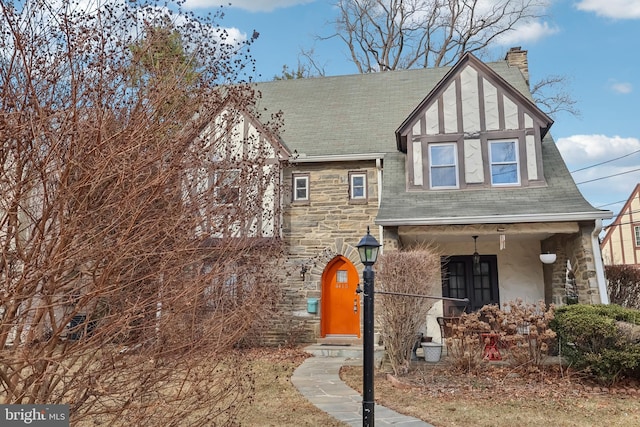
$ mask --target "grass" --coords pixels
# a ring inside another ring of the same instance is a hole
[[[518,374],[508,368],[495,365],[477,375],[469,375],[453,372],[445,363],[429,364],[423,362],[415,364],[410,374],[398,383],[389,381],[384,373],[378,372],[375,379],[376,402],[400,412],[426,421],[437,427],[475,426],[480,427],[536,427],[541,425],[559,427],[579,426],[610,427],[640,425],[640,394],[631,392],[627,389],[611,390],[587,391],[583,378],[550,368],[548,372],[530,374]],[[362,387],[362,367],[351,366],[342,368],[341,375],[347,384],[360,392]]]
[[[506,366],[493,365],[475,375],[457,373],[445,362],[436,363],[414,362],[408,375],[398,380],[387,376],[384,369],[377,371],[375,378],[375,395],[377,403],[428,422],[437,427],[477,426],[482,427],[584,426],[623,427],[640,425],[640,382],[629,382],[614,390],[596,389],[581,376],[571,371],[550,368],[529,374],[518,372]],[[289,380],[294,371],[309,355],[298,349],[247,349],[239,353],[244,363],[236,374],[253,378],[248,394],[251,399],[238,401],[239,414],[233,425],[286,427],[319,426],[336,427],[345,425],[309,403]],[[362,387],[362,368],[358,366],[344,366],[340,375],[348,385],[360,392]],[[80,427],[106,424],[98,416],[73,424]],[[225,382],[212,378],[212,387],[207,393],[226,387]],[[196,400],[196,406],[205,412],[213,409],[197,402],[198,396],[188,392],[189,397]],[[113,425],[133,425],[124,417]],[[185,420],[179,425],[206,425]]]
[[[314,426],[341,427],[346,425],[318,409],[302,396],[291,382],[290,378],[295,368],[301,364],[308,354],[295,350],[256,349],[248,351],[247,355],[250,359],[250,363],[253,370],[255,381],[255,390],[253,401],[243,409],[238,420],[241,426],[268,426],[287,427]]]
[[[537,427],[541,425],[559,427],[591,426],[596,427],[624,427],[640,425],[640,388],[637,383],[627,384],[627,389],[609,390],[586,388],[594,386],[578,373],[550,368],[543,373],[519,374],[508,367],[495,365],[476,375],[457,374],[444,362],[435,364],[415,362],[409,375],[400,379],[400,385],[395,381],[390,381],[384,369],[377,371],[375,379],[375,395],[377,403],[430,423],[437,427]],[[240,423],[245,426],[345,426],[312,405],[295,389],[290,380],[292,373],[306,357],[298,350],[251,350],[252,364],[256,380],[253,406],[249,412],[244,411]],[[358,392],[362,392],[362,368],[358,366],[344,366],[341,371],[342,379]],[[629,393],[629,385],[636,387],[637,393]]]

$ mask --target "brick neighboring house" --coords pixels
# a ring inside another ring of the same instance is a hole
[[[425,242],[435,242],[443,256],[442,296],[470,298],[472,311],[487,303],[501,303],[519,298],[529,302],[563,303],[568,264],[572,266],[581,303],[608,303],[598,237],[603,219],[611,218],[613,212],[595,209],[580,194],[549,132],[553,121],[533,104],[529,89],[526,52],[514,47],[503,61],[486,64],[468,53],[453,67],[256,83],[261,98],[256,106],[263,116],[282,111],[284,122],[279,138],[292,155],[284,169],[282,235],[289,253],[289,274],[282,276],[287,319],[280,319],[262,339],[275,342],[295,333],[298,341],[313,341],[325,337],[360,337],[361,325],[360,297],[355,291],[363,270],[355,247],[369,225],[386,252]],[[451,309],[438,302],[430,314],[428,334],[439,335],[434,319]],[[555,263],[542,264],[540,253],[555,253]],[[313,299],[320,301],[315,313]]]
[[[637,184],[615,220],[606,228],[606,233],[601,243],[601,247],[603,258],[605,265],[631,265],[640,266],[640,184]]]

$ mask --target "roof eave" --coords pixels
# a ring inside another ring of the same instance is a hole
[[[334,155],[306,156],[308,155],[303,155],[294,156],[290,159],[290,163],[304,163],[331,162],[354,161],[362,161],[383,159],[386,153],[362,153],[360,154]]]
[[[445,217],[417,218],[405,219],[407,218],[376,219],[375,224],[383,226],[405,226],[428,225],[445,225],[468,224],[498,224],[515,223],[548,222],[579,221],[602,219],[610,219],[613,215],[613,211],[603,211],[595,212],[590,212],[563,213],[541,214],[525,214],[503,215],[477,216]]]

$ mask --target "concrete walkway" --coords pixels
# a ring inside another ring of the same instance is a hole
[[[294,372],[291,381],[304,396],[313,404],[320,409],[326,412],[335,418],[352,426],[362,426],[362,396],[346,385],[339,377],[339,369],[344,365],[362,364],[362,360],[343,357],[314,356],[306,359]],[[418,419],[400,414],[383,406],[375,404],[374,421],[376,426],[433,427],[432,425]]]

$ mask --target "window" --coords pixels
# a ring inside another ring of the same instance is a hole
[[[293,201],[305,201],[309,200],[309,175],[293,175]]]
[[[516,185],[520,183],[519,174],[518,153],[516,141],[490,141],[489,146],[490,168],[492,185]]]
[[[350,186],[349,191],[349,198],[352,200],[366,200],[367,196],[367,177],[366,172],[350,172],[349,175]]]
[[[635,227],[634,225],[635,244],[636,247],[640,247],[640,225],[636,225]]]
[[[430,188],[458,188],[458,174],[457,155],[456,144],[429,144],[429,166]]]
[[[240,177],[240,170],[234,169],[228,170],[216,171],[213,176],[214,195],[218,203],[225,204],[232,204],[239,201],[240,193],[239,179]]]

